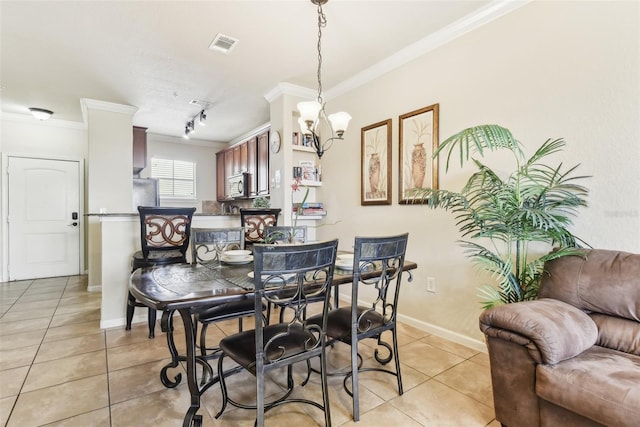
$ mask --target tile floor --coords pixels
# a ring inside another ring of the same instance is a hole
[[[0,424],[8,426],[180,426],[189,403],[189,394],[185,381],[174,389],[166,389],[159,380],[159,371],[169,360],[164,335],[158,331],[156,339],[148,340],[146,323],[135,324],[131,332],[122,327],[106,330],[99,329],[100,294],[86,292],[86,275],[5,283],[0,283]],[[342,377],[334,377],[329,379],[332,422],[334,426],[499,426],[494,417],[488,361],[488,355],[402,324],[399,335],[404,394],[398,397],[394,378],[386,374],[370,373],[361,375],[361,421],[356,425],[351,419],[351,400],[342,387]],[[253,426],[253,412],[231,407],[217,420],[212,417],[219,409],[219,385],[206,391],[200,411],[205,426]],[[308,405],[290,404],[267,412],[267,426],[314,426],[323,424],[322,412]],[[229,378],[230,390],[237,398],[254,393],[252,378],[244,373]],[[340,344],[329,350],[330,369],[345,369],[349,364],[349,346]],[[316,375],[306,387],[297,387],[294,393],[313,398],[319,397],[319,382]],[[209,327],[212,340],[237,329],[236,321]],[[273,375],[267,394],[279,392],[281,376]],[[373,363],[371,346],[360,350],[365,356],[365,363]],[[297,385],[304,374],[302,367],[295,372]],[[177,342],[181,342],[184,333],[177,332]]]

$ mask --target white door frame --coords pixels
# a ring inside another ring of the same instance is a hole
[[[79,168],[78,178],[79,180],[79,216],[81,226],[79,232],[79,265],[81,271],[86,271],[84,264],[85,236],[87,217],[84,216],[84,189],[85,173],[84,158],[46,155],[15,153],[2,153],[1,175],[2,189],[2,200],[0,201],[2,214],[2,221],[0,225],[0,233],[2,241],[2,251],[0,251],[0,260],[1,268],[0,281],[4,282],[8,280],[9,275],[8,268],[8,252],[9,248],[8,231],[8,179],[7,170],[9,162],[9,158],[14,157],[36,159],[66,161],[78,162]]]

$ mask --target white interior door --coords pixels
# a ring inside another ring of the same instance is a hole
[[[55,276],[76,275],[80,273],[80,189],[79,181],[80,165],[78,161],[73,161],[15,157],[8,157],[8,248],[9,280],[20,280]]]

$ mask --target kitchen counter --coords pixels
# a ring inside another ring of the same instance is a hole
[[[97,217],[100,236],[99,249],[100,253],[90,258],[97,261],[89,264],[89,291],[102,291],[102,298],[100,328],[124,327],[126,321],[126,309],[129,278],[131,271],[131,258],[134,252],[140,250],[140,226],[138,213],[106,213],[100,214],[90,213],[85,216]],[[192,228],[240,227],[240,214],[195,214],[192,220]],[[147,316],[146,310],[136,310],[135,322],[146,322]],[[187,259],[191,260],[190,249],[187,254]]]

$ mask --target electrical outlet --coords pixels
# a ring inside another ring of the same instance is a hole
[[[435,277],[427,277],[427,291],[430,292],[435,293],[436,291]]]

